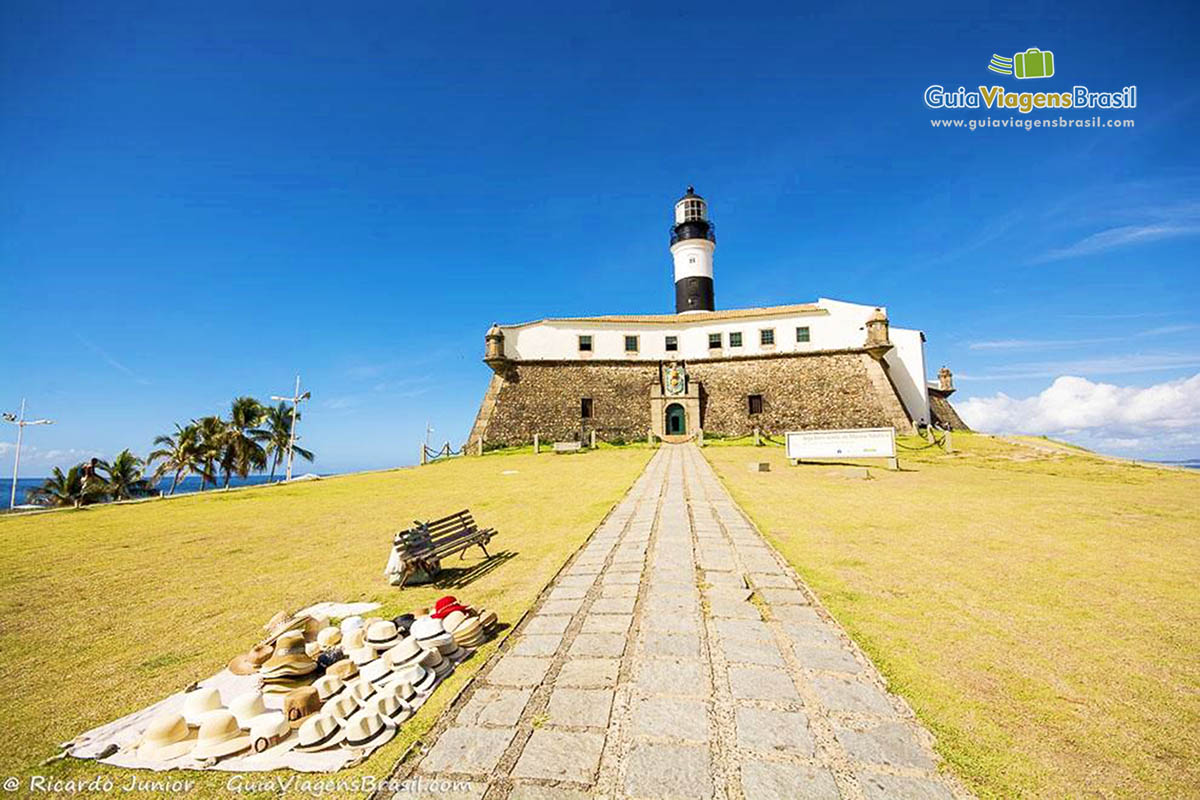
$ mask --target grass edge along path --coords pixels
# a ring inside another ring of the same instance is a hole
[[[280,783],[295,778],[292,793],[304,786],[343,786],[333,796],[367,792],[434,723],[566,561],[591,534],[639,476],[653,451],[629,448],[563,456],[500,455],[455,459],[423,467],[334,477],[317,482],[238,492],[210,492],[170,501],[1,519],[0,641],[5,657],[0,664],[0,700],[11,730],[0,773],[27,781],[38,774],[52,781],[111,780],[118,789],[131,780],[180,779],[196,781],[192,796],[270,797],[281,794]],[[61,741],[147,705],[213,673],[257,638],[261,625],[278,608],[292,609],[324,600],[381,602],[380,617],[415,610],[447,592],[497,611],[507,629],[454,671],[392,741],[361,765],[331,774],[132,771],[69,758],[41,765]],[[468,506],[482,525],[498,528],[491,563],[474,554],[445,562],[449,583],[396,590],[381,576],[392,533],[415,519],[427,518]],[[227,788],[237,775],[241,792]],[[455,586],[456,575],[471,582]]]
[[[828,463],[789,467],[780,447],[719,447],[704,452],[731,494],[937,737],[937,749],[957,776],[983,797],[1048,796],[1195,796],[1200,778],[1200,603],[1194,588],[1200,581],[1200,476],[1185,470],[1161,469],[1079,453],[1057,452],[985,436],[955,433],[956,454],[902,451],[900,474],[871,465],[872,480],[854,479]],[[750,472],[749,462],[770,461],[771,473]]]

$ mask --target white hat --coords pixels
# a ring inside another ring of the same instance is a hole
[[[340,628],[343,636],[348,635],[350,631],[363,628],[366,624],[361,616],[351,616],[342,620],[340,624]]]
[[[344,727],[341,721],[332,714],[323,711],[308,718],[301,726],[298,733],[298,743],[295,749],[304,752],[313,752],[337,745],[341,742],[345,735]]]
[[[423,651],[415,638],[409,636],[402,639],[384,654],[384,659],[390,666],[395,667],[416,660],[422,655]]]
[[[406,683],[418,692],[425,693],[431,688],[437,677],[433,670],[427,669],[420,664],[412,664],[395,671],[393,683]]]
[[[318,631],[317,642],[323,649],[330,649],[338,645],[342,640],[343,634],[341,628],[330,626]]]
[[[206,714],[224,709],[219,692],[216,688],[208,687],[194,690],[185,696],[182,713],[188,725],[195,727],[200,726]]]
[[[391,666],[383,659],[376,659],[363,666],[360,672],[361,679],[373,684],[385,680],[392,672]]]
[[[329,715],[334,717],[339,720],[345,720],[357,712],[361,705],[359,699],[351,692],[343,692],[334,697],[332,701],[324,706],[321,711],[321,715]]]
[[[387,687],[368,701],[364,708],[389,718],[398,723],[405,721],[413,715],[413,710],[409,702],[401,697],[395,690],[401,687],[397,685]],[[407,687],[410,691],[412,687]]]
[[[196,746],[196,732],[189,728],[183,716],[176,714],[166,714],[156,717],[148,726],[136,751],[138,758],[159,761],[167,761],[181,756],[191,751]]]
[[[369,663],[377,658],[377,654],[375,650],[368,646],[363,646],[347,651],[347,656],[360,668]]]
[[[431,638],[445,632],[442,621],[429,616],[423,616],[415,619],[410,628],[410,633],[419,640],[423,640]]]
[[[193,759],[203,760],[231,755],[251,747],[251,739],[239,727],[236,719],[231,712],[222,710],[209,713],[202,722],[199,729],[197,745],[191,754]]]
[[[360,706],[376,692],[376,688],[372,682],[360,675],[358,679],[347,684],[347,689],[358,701]]]
[[[256,753],[261,753],[287,736],[291,730],[291,726],[281,711],[272,711],[255,717],[252,721],[249,731],[253,749]]]
[[[228,709],[234,716],[240,728],[247,731],[250,727],[252,719],[268,712],[263,700],[263,694],[258,691],[253,691],[235,697],[230,703]]]
[[[322,703],[326,703],[343,691],[345,684],[341,678],[332,674],[326,674],[317,680],[313,685],[317,692],[319,698]]]
[[[395,624],[389,620],[379,620],[371,624],[366,630],[366,643],[377,650],[386,650],[395,644],[399,639],[399,633]]]
[[[397,728],[393,722],[377,713],[364,710],[346,722],[345,738],[341,741],[344,748],[377,747],[388,741],[395,735]]]

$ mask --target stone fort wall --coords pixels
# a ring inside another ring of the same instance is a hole
[[[701,383],[701,426],[706,432],[730,436],[749,434],[756,426],[771,435],[789,430],[893,426],[905,431],[911,424],[881,364],[864,351],[833,352],[687,362],[689,381]],[[599,439],[641,439],[651,426],[651,388],[660,382],[659,364],[610,361],[572,362],[509,362],[507,368],[493,377],[470,437],[472,446],[482,437],[486,445],[511,445],[530,442],[536,432],[544,442],[574,439],[595,430]],[[763,396],[763,413],[750,415],[748,398],[752,393]],[[581,419],[581,401],[585,396],[593,400],[593,419]]]

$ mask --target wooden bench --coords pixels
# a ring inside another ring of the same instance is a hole
[[[404,586],[409,579],[420,572],[428,579],[432,580],[440,569],[440,560],[457,553],[463,558],[470,547],[479,546],[486,557],[490,558],[486,546],[497,532],[493,529],[479,529],[469,510],[465,509],[447,517],[427,522],[414,521],[414,527],[397,533],[393,542],[393,552],[385,571],[394,585]]]

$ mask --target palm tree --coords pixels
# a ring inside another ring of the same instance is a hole
[[[266,455],[271,459],[270,480],[273,481],[278,464],[286,455],[291,438],[292,424],[292,406],[281,401],[278,405],[266,407],[263,422],[263,427],[251,432],[257,440],[264,443]],[[293,446],[294,453],[311,462],[314,458],[314,453],[298,446]],[[298,411],[295,418],[299,421],[300,415]]]
[[[224,457],[228,432],[225,421],[218,416],[206,416],[194,422],[199,432],[199,446],[193,468],[201,477],[200,491],[204,491],[207,482],[212,482],[215,486],[217,477],[216,466]]]
[[[230,417],[226,424],[227,431],[220,458],[220,462],[224,475],[224,485],[227,489],[232,473],[244,478],[254,469],[265,469],[267,457],[264,449],[256,440],[254,430],[262,421],[265,411],[264,407],[254,398],[246,396],[236,398],[232,403]]]
[[[150,487],[149,482],[143,478],[143,467],[145,463],[128,449],[124,449],[110,462],[102,461],[97,465],[107,473],[107,479],[104,480],[103,489],[112,500],[122,500],[147,494]]]
[[[71,466],[65,475],[59,467],[54,468],[51,477],[47,478],[42,486],[34,488],[28,492],[27,498],[30,502],[55,507],[78,507],[103,498],[103,483],[99,481],[88,481],[84,479],[83,465]]]
[[[173,473],[172,483],[168,494],[173,494],[182,478],[194,471],[200,451],[200,434],[198,426],[194,422],[186,426],[176,425],[174,435],[161,435],[155,438],[154,443],[160,447],[149,454],[147,463],[162,459],[150,480],[155,486],[165,475]]]

